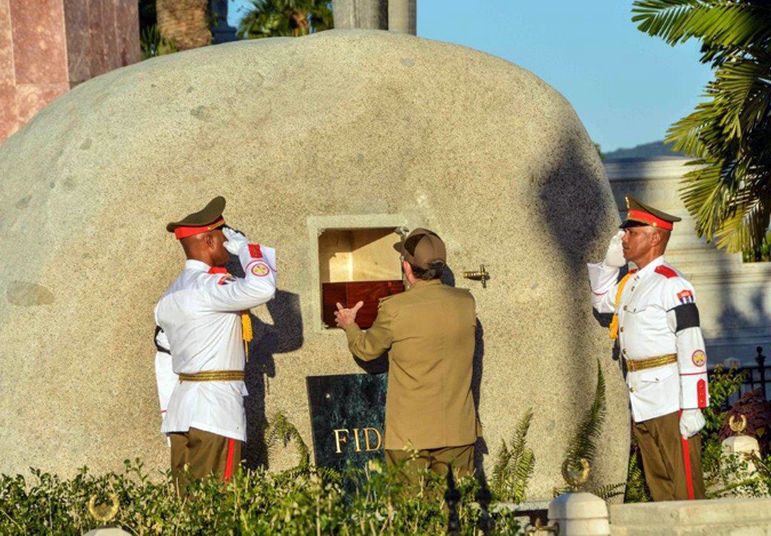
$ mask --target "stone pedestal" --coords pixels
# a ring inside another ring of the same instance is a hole
[[[732,455],[738,455],[740,460],[747,463],[747,467],[746,472],[742,471],[734,477],[737,481],[747,477],[753,476],[756,472],[756,468],[751,458],[752,455],[760,456],[760,451],[758,442],[755,438],[745,435],[737,435],[725,439],[722,443],[722,452],[724,457],[728,457]]]
[[[610,534],[610,528],[608,518],[608,509],[604,500],[590,493],[581,492],[579,493],[567,493],[556,498],[549,504],[548,517],[550,526],[558,525],[559,529],[558,534],[565,536],[606,536]]]
[[[0,143],[20,128],[41,109],[58,96],[80,83],[110,70],[139,61],[140,55],[137,4],[135,0],[114,0],[107,2],[90,2],[86,0],[0,0]]]
[[[759,455],[759,445],[756,439],[750,436],[742,435],[729,437],[722,442],[723,454],[728,455],[732,454],[749,455],[754,454]]]

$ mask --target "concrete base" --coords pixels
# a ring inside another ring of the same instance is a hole
[[[559,526],[559,534],[567,536],[606,536],[610,534],[608,519],[608,510],[605,501],[599,497],[590,493],[579,492],[577,493],[566,493],[554,499],[549,505],[549,524]]]
[[[698,501],[683,501],[614,505],[610,505],[610,524],[612,536],[640,536],[699,535],[720,536],[724,535],[739,536],[771,536],[771,498],[746,499],[730,498]]]

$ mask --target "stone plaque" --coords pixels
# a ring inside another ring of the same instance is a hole
[[[384,416],[387,382],[386,374],[346,374],[342,375],[310,376],[306,377],[312,429],[313,446],[316,465],[341,470],[349,463],[356,466],[363,466],[368,459],[383,458]]]

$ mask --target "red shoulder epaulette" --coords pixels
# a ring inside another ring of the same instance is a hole
[[[249,244],[248,246],[249,252],[251,257],[257,259],[262,258],[263,256],[261,252],[261,248],[259,244]]]
[[[667,278],[673,278],[678,276],[677,272],[670,268],[664,265],[659,265],[655,270],[655,272],[660,274],[666,277]]]

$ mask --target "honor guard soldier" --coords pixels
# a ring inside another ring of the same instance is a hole
[[[703,499],[705,494],[701,465],[701,444],[698,433],[706,423],[700,410],[709,404],[706,354],[693,287],[663,256],[675,222],[681,218],[667,214],[626,196],[628,215],[619,232],[612,238],[603,263],[588,265],[593,307],[600,313],[613,313],[609,335],[617,341],[621,357],[624,361],[633,421],[633,433],[639,445],[647,484],[655,501],[670,500]],[[620,270],[628,261],[636,265],[619,280]]]
[[[359,302],[353,308],[345,309],[337,303],[336,324],[345,330],[349,348],[354,355],[364,360],[374,360],[388,350],[389,367],[385,419],[385,457],[388,465],[406,464],[399,476],[408,483],[417,483],[419,469],[426,468],[445,476],[449,465],[461,476],[473,473],[474,447],[477,437],[477,419],[471,387],[476,324],[475,300],[469,291],[445,285],[440,280],[446,261],[445,244],[434,232],[424,229],[415,229],[402,241],[393,246],[402,256],[402,266],[409,288],[404,292],[381,299],[374,325],[363,332],[355,322],[356,314],[363,304]]]
[[[247,392],[244,381],[244,367],[252,332],[248,310],[269,301],[274,295],[276,287],[276,262],[274,249],[248,242],[244,235],[227,227],[222,214],[226,203],[224,197],[216,197],[200,211],[167,225],[167,229],[179,240],[187,259],[182,272],[161,298],[155,309],[156,331],[156,375],[163,420],[161,431],[170,437],[172,474],[184,493],[183,470],[188,465],[188,477],[201,478],[213,472],[228,481],[240,462],[241,443],[246,441],[246,421],[243,399]],[[230,253],[237,255],[246,277],[235,279],[224,268]]]

